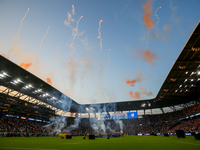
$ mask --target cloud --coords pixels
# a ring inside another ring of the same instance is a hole
[[[149,0],[146,2],[147,3],[142,6],[142,7],[144,11],[143,17],[144,21],[144,24],[146,24],[146,28],[149,30],[154,26],[154,22],[150,19],[151,11],[151,0]]]
[[[140,56],[138,57],[142,57],[142,60],[145,62],[147,62],[153,65],[155,65],[155,62],[153,61],[157,60],[157,55],[150,50],[139,50],[139,52],[138,50],[134,56],[134,58]]]

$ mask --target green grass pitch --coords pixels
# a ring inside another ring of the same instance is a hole
[[[200,140],[195,140],[193,136],[188,136],[185,138],[178,138],[175,136],[166,137],[162,136],[125,136],[127,137],[111,138],[110,139],[104,138],[97,138],[93,140],[85,139],[82,138],[84,137],[72,137],[72,139],[62,139],[59,137],[5,137],[1,137],[0,140],[0,150],[126,150],[181,150],[200,150]]]

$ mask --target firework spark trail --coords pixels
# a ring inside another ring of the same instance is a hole
[[[158,30],[158,28],[157,27],[159,23],[160,19],[156,13],[157,13],[157,12],[161,7],[161,6],[157,8],[154,14],[155,18],[156,16],[157,21],[155,26],[157,30],[156,33]]]
[[[44,39],[48,33],[48,31],[50,27],[50,25],[47,29],[47,31],[45,35],[41,41],[40,46],[40,52],[41,50],[41,46],[43,42]]]
[[[27,11],[28,12],[26,12],[24,17],[22,18],[20,26],[18,30],[18,34],[16,38],[13,40],[15,41],[19,38],[20,32],[21,27],[22,28],[23,21],[26,17],[27,13],[28,15],[29,9],[29,7]]]
[[[96,38],[100,39],[100,47],[102,53],[102,41],[100,29],[101,29],[101,24],[103,20],[100,20],[99,23],[99,29],[98,27],[99,36]]]
[[[75,15],[75,9],[73,4],[72,7],[72,14]]]
[[[107,70],[105,71],[106,73],[109,65],[110,59],[109,54],[111,50],[112,49],[109,49],[108,54],[108,63],[106,69]]]
[[[73,46],[75,40],[78,33],[78,27],[79,21],[82,20],[80,19],[84,17],[82,15],[77,22],[76,27],[77,28],[73,29],[73,34],[72,32],[73,40],[70,46],[73,50],[72,51],[69,56],[69,57],[74,53],[75,49]]]
[[[54,63],[55,63],[57,55],[57,54],[59,47],[59,45],[56,50],[55,58],[54,59]]]
[[[69,27],[71,27],[70,23],[75,21],[71,16],[71,15],[68,11],[68,21],[66,20],[64,20],[64,24]]]

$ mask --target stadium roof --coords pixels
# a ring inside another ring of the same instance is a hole
[[[169,73],[160,89],[157,95],[154,99],[144,100],[145,101],[138,100],[140,101],[134,101],[118,102],[117,105],[117,111],[125,111],[134,110],[147,109],[160,108],[174,106],[176,105],[188,103],[192,101],[199,101],[200,97],[200,21],[185,45],[183,49],[178,57]],[[97,103],[92,106],[97,106]]]
[[[200,21],[189,39],[181,52],[169,73],[155,98],[147,100],[142,100],[111,103],[94,104],[80,105],[86,107],[103,107],[112,104],[116,106],[116,111],[124,111],[135,110],[148,109],[168,107],[183,104],[189,103],[191,101],[198,101],[200,98]],[[43,102],[47,103],[59,109],[62,109],[59,98],[64,94],[59,91],[50,85],[29,72],[15,64],[9,60],[0,55],[0,84],[4,86],[39,100]],[[66,99],[72,101],[72,106],[70,110],[72,112],[77,112],[79,104],[73,100],[66,96]],[[87,112],[84,108],[83,112]],[[115,111],[111,109],[110,111]]]
[[[18,94],[17,97],[27,95],[31,97],[29,98],[34,98],[55,107],[59,109],[63,109],[60,104],[60,99],[63,95],[65,99],[73,101],[72,102],[73,107],[78,105],[78,104],[70,98],[65,95],[58,90],[53,87],[39,78],[7,59],[0,55],[0,84],[13,90],[18,91],[22,95]],[[77,107],[74,107],[74,109],[72,107],[71,111],[75,111],[77,110],[73,110]]]

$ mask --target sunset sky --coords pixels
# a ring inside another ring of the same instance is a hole
[[[167,0],[163,1],[159,0],[103,0],[99,1],[95,0],[28,0],[0,0],[0,54],[47,82],[77,102],[82,104],[126,101],[141,100],[155,98],[164,81],[177,58],[200,19],[200,0]]]

